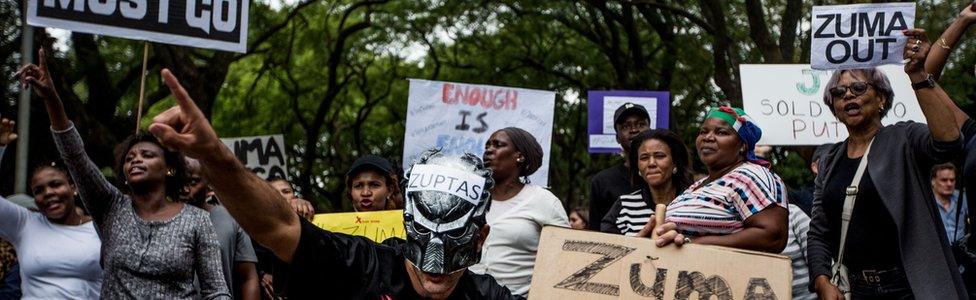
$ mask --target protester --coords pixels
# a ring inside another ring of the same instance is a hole
[[[55,143],[77,187],[79,194],[92,215],[102,241],[104,276],[101,297],[110,299],[123,298],[155,298],[186,299],[195,295],[194,276],[199,277],[203,299],[231,298],[220,267],[220,253],[213,226],[204,210],[175,201],[186,180],[185,167],[182,154],[162,146],[152,135],[138,134],[129,137],[120,146],[115,171],[130,190],[130,194],[124,194],[108,182],[88,156],[78,131],[67,117],[46,65],[45,53],[42,49],[39,53],[40,66],[31,64],[24,67],[20,72],[22,83],[33,86],[35,93],[43,100],[51,121],[51,128]]]
[[[813,197],[815,186],[812,179],[810,182],[799,189],[791,189],[788,195],[789,202],[798,206],[805,214],[809,216],[811,212]],[[815,178],[818,173],[818,162],[829,149],[832,144],[826,144],[824,145],[817,146],[813,153],[810,161],[809,168],[814,178]]]
[[[630,179],[633,185],[640,189],[635,192],[621,196],[604,218],[601,225],[601,231],[611,233],[636,236],[644,229],[650,220],[654,218],[654,212],[656,204],[668,205],[676,196],[687,188],[692,183],[689,151],[680,138],[672,132],[664,129],[644,130],[632,139],[627,152],[631,172]],[[648,228],[643,235],[647,236],[652,228]]]
[[[966,234],[965,230],[966,222],[968,218],[968,204],[965,198],[960,198],[959,194],[956,190],[956,167],[951,163],[944,163],[932,166],[931,177],[931,184],[937,206],[950,244],[960,241]]]
[[[790,257],[791,261],[793,278],[792,287],[792,299],[797,300],[811,300],[817,298],[817,294],[811,292],[809,289],[810,276],[807,264],[807,237],[809,229],[810,218],[796,205],[791,203],[789,206],[789,223],[788,240],[786,246],[781,254]]]
[[[543,158],[543,148],[529,132],[519,128],[507,127],[492,133],[485,145],[484,164],[492,170],[491,176],[496,184],[490,191],[492,202],[485,218],[492,231],[485,242],[481,262],[470,269],[476,273],[492,275],[499,283],[509,288],[514,294],[524,296],[528,293],[540,237],[543,226],[550,225],[569,227],[568,218],[560,200],[549,191],[540,186],[529,184],[528,176],[532,175],[540,168]]]
[[[388,160],[374,155],[365,155],[356,160],[352,165],[346,175],[346,187],[355,211],[360,212],[396,209],[395,202],[390,198],[395,194],[398,189],[392,165]]]
[[[190,158],[186,158],[187,174],[187,184],[181,194],[181,201],[210,212],[210,219],[214,226],[217,238],[220,244],[221,260],[224,279],[235,299],[248,299],[255,300],[260,299],[261,295],[258,276],[256,268],[257,258],[249,237],[231,216],[226,208],[218,204],[212,204],[209,200],[211,194],[206,181],[202,177],[200,161]]]
[[[881,120],[890,110],[894,97],[888,78],[878,69],[837,70],[826,85],[824,101],[836,118],[845,126],[850,135],[845,141],[834,145],[820,162],[808,242],[808,264],[813,281],[811,286],[822,299],[843,299],[841,292],[831,281],[832,260],[836,260],[841,241],[842,216],[847,190],[855,191],[856,201],[850,219],[842,264],[848,269],[852,297],[888,299],[902,298],[957,299],[966,298],[966,293],[937,215],[930,184],[925,176],[934,164],[952,159],[962,148],[960,134],[948,98],[923,67],[929,48],[923,29],[911,29],[904,32],[908,39],[904,52],[907,62],[904,69],[913,84],[915,94],[927,124],[906,122],[883,126]],[[863,176],[855,188],[850,188],[860,161],[866,156],[868,160]]]
[[[964,199],[976,199],[976,141],[976,122],[958,107],[955,102],[942,92],[939,92],[943,104],[952,110],[956,126],[961,130],[965,147],[960,182]],[[976,21],[976,5],[968,4],[960,11],[957,17],[942,34],[937,42],[937,46],[931,48],[925,62],[925,70],[936,79],[940,78],[941,74],[950,54],[956,47],[961,37]],[[976,298],[976,261],[972,258],[976,255],[969,245],[976,245],[976,235],[970,234],[967,239],[955,243],[951,245],[957,264],[966,267],[963,276],[965,282],[971,298]],[[971,233],[976,231],[976,222],[970,222],[966,232]],[[969,216],[976,215],[976,206],[970,206],[967,212]]]
[[[697,153],[708,172],[708,177],[693,184],[668,205],[666,222],[656,229],[659,237],[655,242],[659,247],[672,243],[679,245],[690,242],[774,253],[780,253],[787,243],[788,215],[785,186],[780,177],[768,169],[769,163],[757,158],[754,153],[754,148],[762,133],[760,128],[739,108],[723,106],[710,110],[700,126],[696,140]]]
[[[10,241],[20,256],[20,260],[16,261],[20,274],[20,290],[23,298],[34,299],[56,298],[69,299],[88,299],[99,298],[103,272],[99,263],[100,241],[90,217],[79,214],[75,209],[76,188],[68,174],[58,165],[44,164],[34,170],[29,184],[38,210],[34,211],[4,199],[0,201],[0,238]],[[0,122],[0,157],[7,145],[16,139],[13,129],[13,122],[3,118]]]
[[[313,205],[309,201],[299,198],[290,182],[284,178],[269,178],[267,182],[280,193],[298,215],[308,220],[312,220],[315,214],[315,210]]]
[[[339,299],[377,298],[494,299],[514,298],[508,289],[498,285],[491,277],[473,274],[464,270],[480,258],[480,247],[489,230],[484,219],[490,195],[484,191],[474,199],[458,196],[459,192],[422,188],[407,190],[404,216],[407,240],[398,247],[380,245],[363,237],[355,237],[326,231],[297,216],[282,200],[279,193],[245,168],[221,142],[204,116],[170,72],[164,69],[161,75],[177,100],[178,105],[155,117],[149,129],[167,145],[185,151],[205,165],[204,174],[231,213],[254,239],[271,247],[277,255],[292,266],[290,273],[295,280],[289,287],[289,298],[333,297]],[[428,171],[462,174],[474,183],[482,177],[485,189],[492,186],[490,173],[475,156],[468,155],[461,158],[447,157],[435,151],[424,154],[413,168],[423,164]]]
[[[589,218],[588,209],[583,207],[575,207],[569,211],[568,217],[570,226],[572,229],[583,230],[589,229],[588,228]]]
[[[622,148],[623,161],[619,164],[601,171],[590,179],[589,220],[594,220],[589,225],[590,229],[596,231],[601,229],[601,221],[609,211],[611,207],[621,196],[633,193],[637,188],[631,185],[629,163],[626,158],[631,138],[644,130],[649,129],[649,114],[643,106],[628,102],[617,108],[614,114],[614,126],[617,142]]]

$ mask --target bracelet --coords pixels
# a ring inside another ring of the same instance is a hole
[[[942,48],[946,50],[951,50],[951,48],[948,44],[944,38],[940,38],[939,43]]]

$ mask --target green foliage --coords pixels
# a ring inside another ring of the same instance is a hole
[[[275,10],[262,2],[251,2],[250,47],[245,55],[153,45],[151,57],[155,61],[147,79],[147,112],[140,125],[146,127],[151,117],[173,105],[165,88],[159,85],[158,68],[164,66],[184,70],[179,74],[188,87],[217,87],[215,91],[191,90],[199,104],[212,105],[211,118],[221,137],[285,134],[291,179],[300,186],[302,194],[325,211],[349,210],[342,181],[347,168],[355,158],[368,152],[398,161],[402,154],[407,98],[407,77],[552,90],[558,92],[551,155],[551,189],[569,206],[586,205],[590,175],[621,161],[617,156],[587,154],[586,99],[588,90],[666,90],[672,92],[670,126],[692,148],[697,127],[707,106],[726,101],[741,105],[737,65],[745,63],[806,63],[809,58],[809,32],[803,30],[813,3],[796,0],[686,1],[536,1],[352,0],[326,1],[309,0]],[[73,38],[68,53],[55,53],[73,95],[86,104],[107,86],[119,89],[117,105],[97,108],[111,111],[111,121],[95,118],[110,128],[131,126],[138,97],[138,82],[125,81],[126,74],[141,63],[142,43],[111,38],[93,38],[111,84],[93,84],[98,65],[80,57],[92,48],[74,44],[87,40]],[[967,111],[973,111],[975,96],[973,70],[976,59],[971,32],[953,55],[940,83]],[[809,147],[792,147],[775,151],[776,170],[790,186],[799,187],[813,179],[808,171]],[[962,8],[946,2],[919,2],[917,25],[927,29],[933,41]],[[131,129],[90,132],[85,141],[110,144]],[[18,22],[4,17],[5,29],[0,36],[0,46],[7,47],[20,37],[8,28]],[[7,53],[0,68],[9,75],[16,61]],[[6,96],[16,89],[9,81],[0,80]],[[0,15],[10,15],[12,5],[2,1]],[[827,4],[852,1],[818,1]]]

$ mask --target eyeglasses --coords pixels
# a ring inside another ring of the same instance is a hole
[[[873,86],[874,85],[869,83],[863,82],[854,82],[847,86],[841,85],[833,87],[829,91],[832,97],[841,97],[847,93],[848,89],[853,95],[858,96],[864,94],[867,90],[869,86]]]
[[[649,125],[648,121],[645,121],[641,120],[643,121],[629,122],[625,122],[617,124],[617,130],[625,130],[627,131],[635,129],[645,129],[649,127]]]

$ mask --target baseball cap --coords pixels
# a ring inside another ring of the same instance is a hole
[[[614,125],[619,124],[624,116],[631,114],[635,114],[649,120],[649,115],[647,111],[643,106],[629,102],[627,102],[617,108],[614,114]]]
[[[362,169],[368,167],[378,169],[386,174],[393,173],[393,167],[391,163],[386,159],[375,155],[366,155],[357,159],[352,165],[349,170],[346,174],[348,176],[354,174],[358,172]]]

